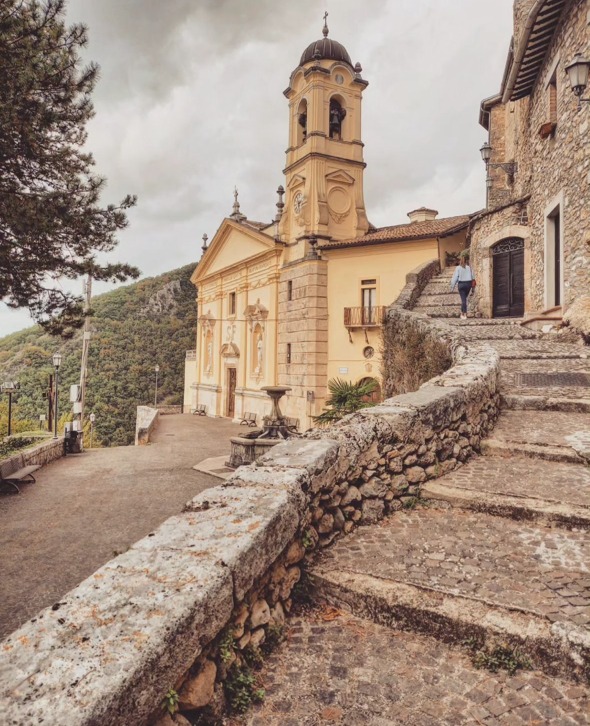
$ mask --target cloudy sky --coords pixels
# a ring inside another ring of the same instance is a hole
[[[484,168],[478,150],[486,135],[477,123],[480,100],[498,91],[511,35],[512,0],[258,0],[69,0],[68,20],[88,24],[90,39],[87,56],[101,65],[101,78],[94,95],[96,116],[90,124],[88,146],[94,154],[98,172],[109,179],[104,202],[116,202],[128,193],[138,194],[139,201],[111,259],[135,264],[149,277],[199,259],[202,233],[213,236],[222,218],[231,212],[234,184],[239,188],[242,211],[254,220],[270,220],[275,215],[276,187],[282,183],[288,125],[287,102],[282,93],[306,45],[321,37],[322,14],[328,9],[330,36],[344,44],[370,84],[363,99],[363,139],[365,143],[365,198],[370,221],[377,226],[406,222],[406,212],[423,205],[437,208],[442,216],[473,212],[485,204]],[[0,336],[30,324],[27,314],[0,306]]]

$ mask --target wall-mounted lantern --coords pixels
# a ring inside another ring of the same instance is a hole
[[[493,168],[502,168],[507,174],[509,184],[514,183],[514,176],[518,170],[518,166],[517,162],[495,163],[490,163],[491,156],[493,149],[487,140],[481,147],[480,152],[483,160],[486,165],[486,170]],[[489,173],[488,177],[487,182],[489,179]]]
[[[566,69],[572,90],[575,95],[578,99],[578,107],[580,108],[583,103],[590,103],[590,98],[581,98],[588,85],[590,70],[590,61],[578,53],[574,58],[571,64],[566,67]]]

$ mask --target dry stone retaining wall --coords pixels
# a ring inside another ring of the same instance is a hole
[[[396,307],[389,312],[410,324],[432,325],[451,345],[454,367],[413,393],[398,396],[351,416],[331,428],[277,445],[255,465],[240,468],[224,485],[206,491],[191,501],[182,513],[164,522],[156,531],[140,541],[6,639],[0,646],[0,709],[8,726],[117,726],[172,725],[160,706],[170,688],[178,693],[181,712],[204,708],[217,713],[224,703],[223,685],[244,662],[247,650],[259,647],[279,627],[292,606],[291,593],[301,574],[301,563],[317,547],[324,547],[359,524],[373,523],[388,513],[413,504],[421,483],[446,473],[467,459],[496,420],[498,359],[493,349],[470,350],[442,324]]]

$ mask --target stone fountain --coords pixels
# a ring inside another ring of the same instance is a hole
[[[297,435],[290,431],[287,425],[287,420],[280,410],[279,401],[292,388],[283,386],[266,386],[261,388],[272,399],[272,409],[270,415],[263,418],[263,427],[252,431],[245,435],[230,438],[231,448],[230,457],[226,465],[232,468],[253,463],[271,448],[282,441]]]

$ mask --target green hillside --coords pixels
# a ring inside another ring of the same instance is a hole
[[[105,446],[131,444],[134,438],[136,405],[154,403],[154,365],[160,365],[158,404],[182,404],[185,351],[195,347],[197,315],[195,299],[196,291],[189,278],[196,265],[191,265],[114,290],[93,299],[92,339],[90,348],[86,413],[96,413],[96,438]],[[48,376],[52,371],[51,355],[58,349],[63,356],[60,378],[60,412],[70,411],[69,385],[79,382],[82,332],[67,341],[47,335],[37,325],[0,339],[0,380],[19,380],[22,389],[14,398],[13,421],[17,422],[15,429],[27,428],[27,422],[37,422],[39,414],[47,412],[46,396]],[[6,395],[0,402],[0,435],[6,433]]]

